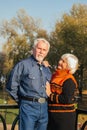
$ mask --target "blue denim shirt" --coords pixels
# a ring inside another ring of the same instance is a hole
[[[42,97],[47,98],[46,92],[45,89],[46,81],[49,81],[50,82],[51,77],[51,73],[49,68],[44,66],[45,65],[39,65],[38,63],[33,56],[31,56],[27,59],[23,60],[16,65],[11,72],[6,86],[7,91],[8,91],[13,98],[14,100],[15,98],[16,102],[19,102],[19,97],[22,96],[35,97],[37,98]]]

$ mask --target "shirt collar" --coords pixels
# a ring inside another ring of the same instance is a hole
[[[33,66],[38,65],[40,65],[38,61],[37,61],[33,55],[31,55],[32,60],[32,64]],[[41,66],[44,66],[42,63]]]

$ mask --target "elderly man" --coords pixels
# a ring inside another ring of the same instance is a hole
[[[19,130],[45,130],[47,129],[48,117],[47,98],[46,89],[46,82],[49,82],[51,78],[51,73],[48,67],[44,66],[43,61],[44,59],[47,55],[49,51],[50,47],[50,46],[49,42],[42,38],[39,38],[34,41],[33,50],[32,49],[33,54],[28,58],[17,63],[11,72],[11,73],[6,86],[7,90],[13,98],[19,105]]]

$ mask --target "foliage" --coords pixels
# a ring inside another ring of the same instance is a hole
[[[3,47],[3,51],[6,55],[5,66],[4,71],[5,69],[5,75],[6,73],[8,74],[12,67],[18,62],[23,59],[27,57],[31,54],[31,50],[32,44],[35,38],[38,37],[42,36],[43,37],[47,37],[47,34],[45,30],[40,29],[40,22],[39,20],[35,20],[30,16],[28,16],[24,10],[20,10],[17,12],[17,16],[13,18],[9,21],[5,20],[5,22],[4,20],[0,29],[0,35],[7,40],[5,40],[5,43]]]
[[[9,21],[4,21],[0,27],[0,35],[4,38],[6,39],[5,44],[2,51],[6,53],[5,64],[4,62],[5,68],[3,69],[5,74],[9,72],[12,67],[19,61],[24,58],[28,57],[31,53],[31,50],[32,44],[35,38],[37,38],[41,37],[45,38],[50,42],[51,46],[51,48],[47,59],[53,67],[53,70],[57,65],[57,63],[61,55],[65,53],[72,53],[76,55],[79,59],[80,68],[79,68],[77,77],[78,76],[80,75],[84,78],[80,80],[83,82],[82,80],[87,80],[85,79],[84,79],[87,75],[87,51],[87,5],[80,5],[82,4],[75,5],[75,3],[72,7],[72,8],[68,14],[66,13],[64,13],[61,19],[56,21],[54,28],[54,30],[48,35],[46,30],[42,29],[40,26],[40,20],[36,20],[34,19],[30,16],[28,16],[24,10],[20,10],[17,12],[17,16],[13,18]]]
[[[1,52],[0,55],[0,78],[2,75],[1,76],[2,72],[4,75],[4,72],[5,64],[4,64],[6,60],[6,56],[5,53]]]
[[[52,64],[54,65],[57,61],[58,59],[59,61],[60,56],[65,53],[72,53],[76,55],[79,59],[79,64],[84,67],[83,68],[84,77],[87,76],[87,5],[82,5],[78,4],[80,5],[73,5],[73,6],[69,14],[64,14],[61,20],[56,22],[54,30],[51,32],[50,37],[51,49],[50,53],[49,58],[50,59]]]

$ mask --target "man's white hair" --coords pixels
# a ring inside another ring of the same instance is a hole
[[[70,73],[74,74],[78,68],[79,65],[78,60],[78,59],[75,55],[67,53],[67,54],[62,55],[62,57],[61,58],[66,60],[64,61],[66,61],[68,65],[68,69],[70,70]]]
[[[50,48],[50,44],[46,39],[42,38],[38,38],[34,41],[33,48],[35,48],[37,46],[38,42],[42,41],[48,45],[48,52]]]

